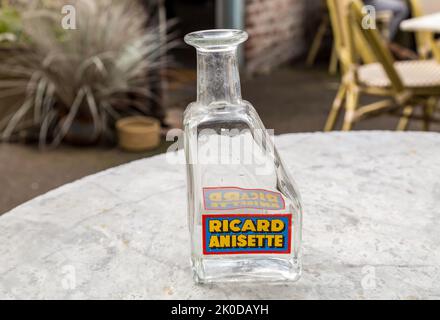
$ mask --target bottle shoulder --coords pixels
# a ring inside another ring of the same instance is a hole
[[[242,99],[239,103],[235,104],[219,102],[208,105],[204,105],[194,102],[189,104],[184,113],[184,125],[190,123],[197,124],[203,122],[210,122],[218,120],[224,122],[225,120],[234,121],[238,121],[247,118],[255,118],[259,119],[258,114],[252,104]]]

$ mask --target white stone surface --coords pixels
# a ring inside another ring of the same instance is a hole
[[[0,298],[32,298],[81,299],[94,298],[191,299],[260,298],[283,299],[371,299],[410,299],[425,298],[440,299],[440,134],[430,133],[355,132],[349,133],[283,135],[276,138],[280,153],[295,179],[303,196],[304,210],[304,273],[299,282],[287,285],[226,284],[203,286],[193,284],[189,261],[189,236],[186,223],[186,185],[183,165],[168,165],[164,155],[135,162],[94,175],[62,187],[27,203],[0,217]]]

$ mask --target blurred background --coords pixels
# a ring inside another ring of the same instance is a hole
[[[181,128],[183,111],[196,97],[196,50],[181,41],[186,33],[203,29],[224,28],[244,29],[249,33],[249,39],[239,51],[243,97],[255,106],[267,128],[273,128],[276,134],[330,130],[440,130],[436,117],[440,77],[437,56],[437,40],[440,6],[439,0],[381,0],[364,2],[377,10],[368,18],[379,41],[367,31],[352,35],[348,32],[356,22],[348,19],[347,8],[337,6],[334,0],[145,0],[120,1],[114,0],[68,1],[59,0],[23,1],[2,0],[0,7],[0,171],[0,214],[42,193],[90,174],[127,162],[165,152],[170,143],[165,141],[165,135],[170,129]],[[410,21],[406,29],[401,26],[410,19],[428,17],[427,21]],[[362,110],[354,115],[346,111]],[[382,97],[389,98],[385,104]]]

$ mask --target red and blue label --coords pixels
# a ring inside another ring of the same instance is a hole
[[[202,215],[203,243],[203,252],[205,255],[228,254],[291,254],[292,224],[292,214],[226,214],[224,215]]]

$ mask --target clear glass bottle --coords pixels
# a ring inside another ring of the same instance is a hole
[[[246,32],[238,30],[208,30],[187,34],[184,41],[197,49],[197,101],[189,105],[184,116],[185,138],[185,149],[187,164],[188,198],[188,220],[191,237],[192,253],[191,258],[195,282],[202,283],[233,281],[249,281],[282,282],[298,280],[301,273],[301,246],[302,212],[300,197],[274,146],[273,142],[255,110],[249,102],[242,100],[237,59],[237,47],[248,38]]]

